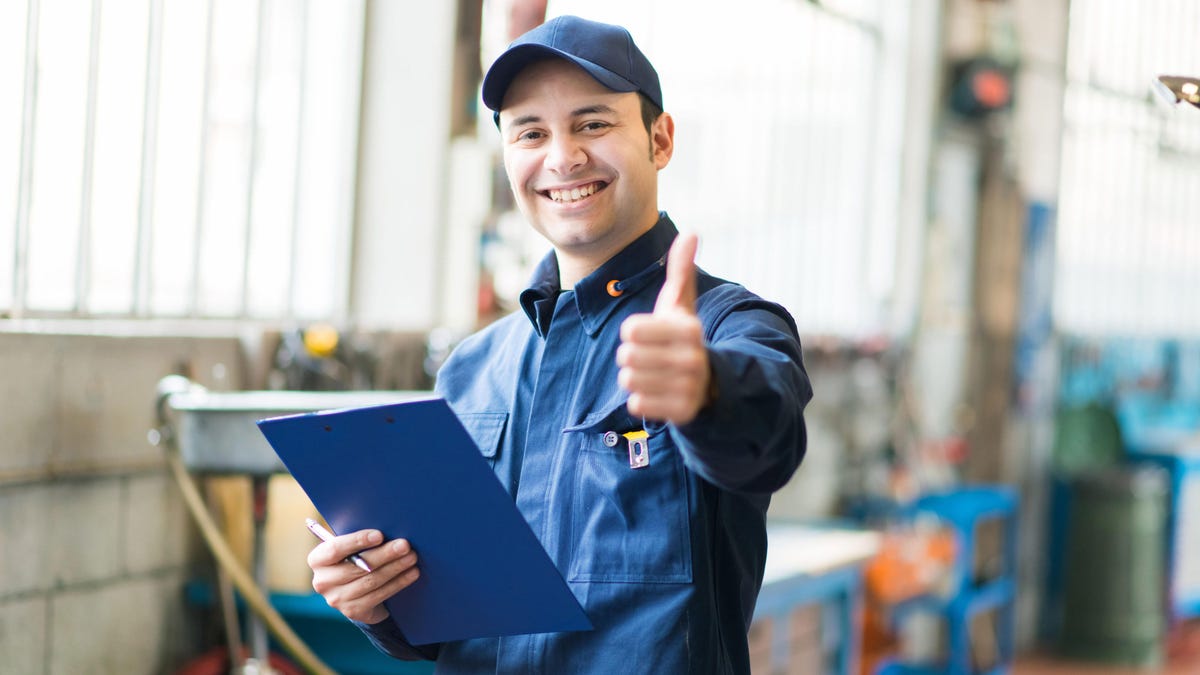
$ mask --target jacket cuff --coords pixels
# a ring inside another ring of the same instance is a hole
[[[394,658],[410,661],[421,660],[436,660],[439,650],[439,644],[415,646],[410,643],[390,617],[376,624],[368,624],[356,621],[352,621],[364,634],[378,650]]]

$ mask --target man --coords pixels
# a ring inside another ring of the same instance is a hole
[[[657,206],[657,173],[672,157],[674,124],[663,108],[658,75],[623,28],[562,16],[523,35],[492,65],[483,82],[483,100],[496,114],[506,169],[517,204],[529,223],[554,246],[520,297],[521,309],[460,344],[439,374],[437,385],[476,439],[495,439],[480,448],[594,623],[594,631],[514,636],[423,646],[408,644],[381,603],[419,578],[418,554],[402,539],[385,543],[377,530],[345,534],[315,548],[309,556],[316,590],[360,627],[381,650],[400,658],[436,658],[439,673],[748,673],[747,635],[766,557],[765,514],[771,493],[786,483],[803,457],[807,438],[801,411],[811,396],[795,325],[784,309],[695,269],[696,237],[680,234]],[[344,559],[359,551],[375,571],[367,574]]]

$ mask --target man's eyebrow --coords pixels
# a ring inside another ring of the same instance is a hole
[[[579,117],[594,114],[617,114],[616,110],[610,106],[603,104],[593,104],[573,110],[571,114],[572,117]],[[543,121],[541,117],[535,114],[528,114],[513,119],[509,126],[512,127],[517,127],[529,124],[535,124]]]
[[[586,106],[575,110],[571,113],[572,117],[578,117],[593,114],[617,114],[616,110],[609,106],[604,104],[593,104],[595,105]]]
[[[536,115],[525,115],[514,119],[510,124],[510,126],[522,126],[528,124],[540,122],[541,118]]]

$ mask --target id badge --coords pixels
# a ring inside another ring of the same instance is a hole
[[[643,468],[649,465],[648,433],[644,430],[638,430],[623,434],[627,442],[630,468],[637,469]]]

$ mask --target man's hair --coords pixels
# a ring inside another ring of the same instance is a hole
[[[654,160],[654,139],[652,129],[654,123],[664,111],[645,94],[639,91],[638,94],[640,105],[641,117],[649,139],[649,158],[652,163]]]
[[[645,94],[639,91],[638,93],[642,120],[648,134],[652,134],[651,130],[654,123],[663,112],[662,108],[657,105]]]

